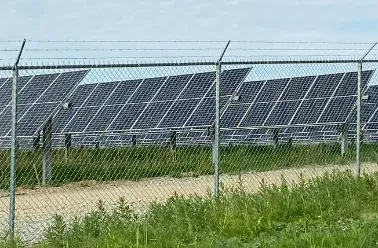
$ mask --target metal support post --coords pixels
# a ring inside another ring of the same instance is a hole
[[[176,131],[172,131],[170,137],[170,147],[173,152],[176,148],[176,144],[177,136]]]
[[[362,62],[361,60],[358,64],[358,73],[357,92],[357,116],[356,135],[357,133],[356,142],[356,159],[355,172],[355,176],[358,177],[360,176],[360,146],[361,126],[361,91],[362,71]]]
[[[216,64],[216,69],[215,92],[215,116],[214,127],[213,146],[213,150],[212,154],[213,156],[214,180],[214,195],[215,197],[219,197],[220,174],[219,169],[220,168],[219,153],[220,139],[219,141],[220,127],[220,95],[221,73],[221,62],[226,51],[230,43],[230,41],[228,41],[228,42]]]
[[[356,136],[357,134],[356,141],[356,157],[355,172],[355,176],[358,177],[360,176],[360,169],[361,171],[360,164],[360,155],[361,135],[361,106],[362,76],[362,65],[363,61],[365,58],[376,45],[378,43],[374,43],[371,48],[367,51],[358,63],[358,70],[357,91],[357,115]]]
[[[72,146],[72,138],[71,134],[65,134],[65,160],[66,164],[68,162],[69,152]]]
[[[213,146],[213,156],[214,178],[214,195],[215,197],[219,197],[219,181],[220,177],[219,172],[219,132],[220,126],[219,128],[220,116],[220,104],[219,100],[220,96],[220,81],[221,69],[221,65],[219,62],[216,66],[216,83],[215,81],[216,87],[216,95],[215,118]]]
[[[51,182],[52,176],[52,119],[50,118],[46,123],[44,127],[43,128],[43,139],[42,137],[43,143],[43,173],[42,184],[45,185]]]
[[[132,135],[132,146],[135,147],[137,143],[136,135]]]
[[[348,134],[347,125],[345,124],[344,123],[341,127],[341,131],[340,129],[341,135],[341,141],[340,139],[341,147],[341,155],[344,155],[346,152],[348,148]]]
[[[277,129],[273,129],[273,134],[274,148],[278,148],[279,142],[279,130]]]
[[[14,238],[15,216],[15,204],[16,178],[17,156],[17,150],[18,146],[17,141],[17,101],[18,87],[17,83],[18,79],[18,64],[22,54],[23,49],[25,45],[26,40],[24,40],[13,68],[12,94],[12,104],[11,111],[12,109],[11,118],[11,147],[10,170],[10,188],[9,186],[10,194],[10,200],[9,223],[9,231],[10,239],[13,240]]]

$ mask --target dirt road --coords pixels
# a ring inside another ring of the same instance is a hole
[[[71,184],[59,187],[39,188],[33,190],[29,189],[18,189],[16,200],[16,229],[27,241],[40,240],[43,236],[45,229],[51,222],[53,215],[58,214],[63,216],[68,219],[74,216],[81,216],[96,208],[97,203],[100,199],[110,205],[118,201],[122,196],[130,206],[135,210],[139,212],[146,211],[152,202],[164,202],[175,194],[186,196],[195,195],[203,196],[212,191],[213,187],[213,176],[201,176],[195,178],[191,177],[181,178],[160,178],[146,179],[138,181],[121,181],[101,183],[91,182],[84,182]],[[260,185],[262,178],[268,184],[279,184],[282,176],[289,182],[298,182],[301,174],[306,179],[322,175],[326,172],[331,172],[336,169],[342,171],[349,169],[353,169],[353,165],[349,166],[336,166],[304,168],[295,168],[264,172],[251,173],[247,173],[239,175],[221,175],[221,182],[224,188],[228,189],[243,186],[243,188],[251,192],[256,192]],[[8,226],[9,193],[0,191],[0,232],[5,232]],[[378,164],[365,164],[361,167],[364,168],[363,173],[370,173],[378,170]]]

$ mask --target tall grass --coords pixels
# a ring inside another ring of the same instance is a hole
[[[51,184],[56,185],[86,180],[106,181],[115,180],[137,180],[143,178],[166,176],[181,177],[187,175],[191,176],[208,175],[213,173],[211,162],[211,147],[201,146],[179,147],[173,152],[167,147],[152,146],[154,147],[133,147],[98,149],[72,149],[66,162],[64,150],[55,150],[53,154],[53,176]],[[221,158],[221,173],[235,173],[255,171],[262,171],[293,167],[334,164],[342,165],[354,161],[354,153],[352,149],[341,157],[339,144],[324,145],[295,146],[289,147],[284,146],[276,148],[272,146],[253,146],[249,145],[229,147],[222,147],[220,152]],[[41,182],[42,168],[42,152],[30,152],[20,151],[18,155],[17,178],[17,185],[34,186]],[[0,152],[0,188],[8,188],[9,180],[9,152]],[[361,157],[364,162],[378,162],[378,145],[363,145]]]
[[[306,183],[302,182],[292,188],[283,181],[280,187],[269,187],[262,185],[258,194],[249,194],[242,191],[226,192],[222,197],[215,199],[210,196],[206,198],[194,197],[187,199],[179,197],[174,197],[164,204],[157,204],[153,205],[150,212],[143,216],[134,215],[121,198],[116,208],[110,211],[106,211],[102,202],[99,203],[98,210],[81,219],[77,219],[71,224],[67,223],[58,215],[55,219],[55,224],[50,228],[45,241],[37,246],[42,247],[176,247],[376,247],[378,243],[378,175],[367,175],[357,179],[348,173],[332,173]]]

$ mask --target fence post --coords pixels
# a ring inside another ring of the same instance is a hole
[[[357,118],[356,123],[357,121],[356,130],[356,136],[357,134],[356,141],[356,159],[355,172],[355,176],[358,177],[360,176],[360,150],[361,122],[361,91],[362,71],[362,60],[358,62],[358,71],[357,90]]]
[[[212,153],[213,157],[214,179],[214,195],[215,197],[219,197],[219,182],[220,178],[219,171],[220,166],[219,165],[219,150],[220,142],[219,138],[220,130],[220,94],[221,72],[221,62],[226,51],[230,43],[230,41],[228,41],[228,42],[216,64],[216,69],[215,92],[215,115],[214,128],[213,145],[213,149]]]
[[[355,176],[358,177],[360,176],[360,169],[361,171],[360,164],[360,152],[361,146],[360,148],[361,142],[361,106],[362,76],[362,65],[363,61],[365,58],[376,45],[378,43],[374,43],[372,46],[358,62],[358,70],[357,91],[357,113],[356,138],[356,157],[355,172]]]
[[[11,152],[10,157],[11,155],[10,162],[10,188],[9,186],[10,194],[10,199],[9,220],[9,231],[10,239],[12,240],[14,239],[15,217],[15,202],[16,180],[16,174],[17,152],[17,103],[18,85],[17,85],[19,69],[18,71],[18,64],[26,41],[24,38],[22,45],[15,63],[12,69],[13,73],[12,77],[12,95],[11,112],[12,110],[11,117]]]

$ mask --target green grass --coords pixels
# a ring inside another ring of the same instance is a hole
[[[259,247],[263,248],[278,247],[378,247],[378,174],[372,175],[366,175],[356,180],[350,172],[328,174],[321,178],[313,179],[308,182],[301,182],[294,187],[290,187],[283,181],[281,186],[269,187],[262,185],[258,194],[249,194],[241,190],[230,192],[224,192],[220,198],[215,199],[210,196],[206,198],[194,197],[187,199],[174,197],[165,204],[157,204],[153,205],[150,212],[143,216],[137,216],[129,209],[124,201],[120,200],[117,207],[110,211],[106,211],[103,203],[99,203],[98,210],[89,214],[83,218],[77,219],[71,224],[67,223],[58,215],[55,219],[55,223],[49,230],[46,241],[35,245],[42,248],[58,247],[157,247]]]
[[[174,153],[167,147],[153,146],[155,147],[135,147],[100,149],[96,150],[82,149],[75,149],[71,151],[67,163],[63,150],[55,150],[53,156],[53,174],[52,185],[59,185],[73,182],[91,180],[100,181],[123,180],[135,180],[154,177],[165,176],[180,177],[188,175],[192,176],[209,175],[213,173],[211,158],[211,147],[200,146],[194,147],[179,147]],[[327,165],[334,164],[343,165],[354,161],[354,153],[351,148],[348,153],[343,156],[340,155],[340,148],[338,144],[322,145],[294,146],[290,148],[283,146],[276,149],[272,146],[247,146],[221,147],[221,173],[236,173],[254,171],[264,171],[284,168],[317,165]],[[17,176],[17,185],[34,187],[41,181],[42,169],[42,152],[24,152],[20,151],[18,155]],[[7,188],[9,183],[9,152],[0,152],[0,188]],[[378,162],[378,145],[363,145],[361,157],[363,162]]]

